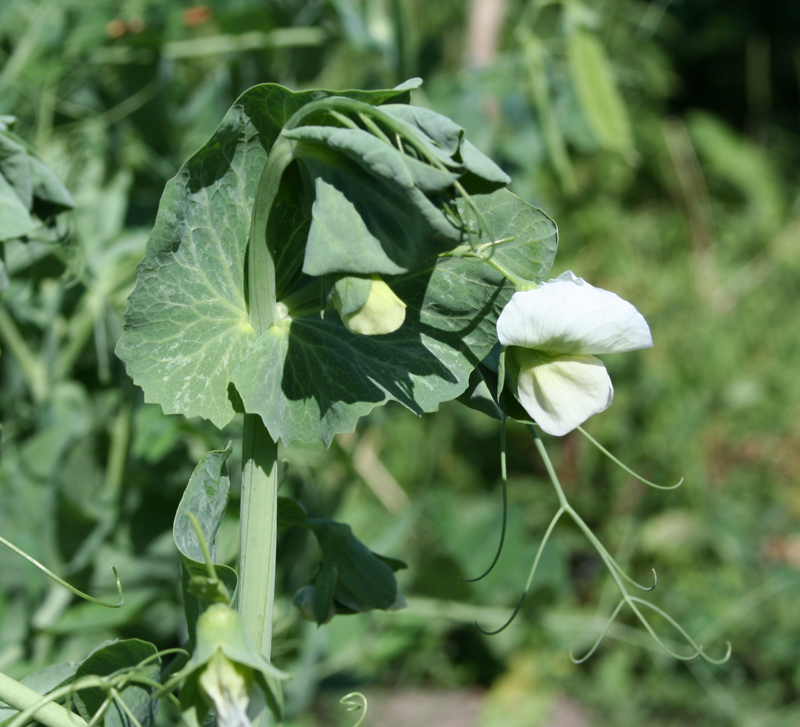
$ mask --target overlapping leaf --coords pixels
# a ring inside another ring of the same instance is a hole
[[[125,329],[117,350],[135,381],[144,389],[147,400],[160,403],[166,412],[205,417],[222,428],[236,413],[228,397],[230,374],[256,339],[248,317],[245,295],[244,258],[248,240],[253,202],[269,149],[292,114],[306,104],[333,94],[326,91],[292,92],[278,85],[266,84],[252,88],[240,97],[229,111],[211,140],[181,168],[177,176],[167,184],[144,259],[138,267],[137,285],[130,298]],[[408,87],[388,91],[336,93],[370,103],[408,100]]]

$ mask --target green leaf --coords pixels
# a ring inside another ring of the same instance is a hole
[[[490,195],[476,195],[473,199],[488,225],[488,231],[484,230],[469,210],[465,202],[458,201],[462,217],[468,220],[467,226],[471,236],[472,243],[481,254],[513,275],[524,280],[540,283],[545,279],[552,265],[558,245],[558,234],[555,222],[544,212],[526,202],[507,190],[500,190]]]
[[[0,241],[4,241],[19,238],[31,232],[36,225],[26,206],[5,178],[0,174]]]
[[[215,536],[226,512],[231,481],[225,472],[225,464],[233,449],[229,442],[225,450],[208,452],[194,470],[177,510],[173,526],[173,537],[181,557],[184,606],[190,639],[194,644],[197,619],[210,603],[232,597],[235,591],[238,579],[235,571],[227,565],[215,564],[218,582],[210,578],[198,536],[187,514],[192,513],[197,520],[213,561]]]
[[[38,226],[37,219],[44,221],[62,211],[74,208],[74,201],[53,172],[34,154],[30,151],[22,140],[13,133],[0,129],[0,241],[18,238],[31,232]]]
[[[284,529],[294,526],[306,527],[307,513],[303,505],[299,502],[291,498],[280,496],[277,499],[277,520],[279,529]]]
[[[340,584],[361,604],[367,608],[387,609],[394,604],[397,594],[397,585],[392,568],[379,558],[355,537],[349,525],[325,519],[309,519],[309,525],[316,537],[322,553],[323,567],[320,576],[332,569]],[[322,591],[332,592],[324,577]],[[315,615],[317,615],[317,599],[315,594]],[[318,577],[317,587],[320,588]]]
[[[103,645],[90,654],[81,664],[75,673],[75,680],[92,675],[103,677],[108,676],[122,669],[135,667],[138,675],[158,682],[160,674],[160,659],[157,655],[157,649],[153,644],[136,639],[128,639]],[[155,688],[134,684],[130,684],[119,690],[120,697],[142,727],[154,727],[158,710],[158,701],[152,698]],[[97,688],[79,690],[74,697],[75,704],[82,717],[88,721],[102,707],[107,695],[104,690]],[[114,701],[105,713],[103,724],[107,727],[136,727],[135,723],[122,707]],[[142,667],[141,663],[149,659],[148,663]]]
[[[405,324],[395,333],[368,337],[348,332],[335,312],[327,312],[323,319],[316,313],[288,320],[265,331],[231,377],[248,412],[260,414],[273,439],[313,441],[320,438],[327,446],[335,433],[353,431],[358,418],[384,402],[395,399],[416,413],[435,411],[441,402],[455,398],[466,388],[470,371],[496,343],[495,322],[512,292],[502,276],[484,262],[455,258],[441,258],[431,267],[425,266],[408,275],[388,280],[394,292],[408,305]]]
[[[137,284],[129,299],[125,328],[116,350],[135,382],[144,389],[146,401],[161,404],[165,412],[205,417],[221,428],[231,420],[236,410],[227,396],[231,374],[255,341],[255,333],[250,325],[245,297],[244,258],[248,242],[253,202],[269,149],[292,114],[306,104],[335,94],[329,91],[292,92],[277,85],[267,84],[251,88],[236,101],[209,142],[183,166],[176,177],[167,184],[145,256],[138,268]],[[408,101],[408,87],[395,90],[334,92],[371,104]],[[299,228],[294,209],[290,226]]]
[[[314,584],[313,605],[313,613],[314,619],[317,624],[322,624],[330,620],[332,611],[331,606],[333,601],[338,579],[338,570],[333,559],[328,558],[324,558],[322,566]]]
[[[464,130],[447,117],[425,108],[406,105],[388,104],[382,109],[419,131],[433,143],[426,145],[439,159],[450,165],[460,162],[467,173],[461,180],[466,191],[472,194],[483,193],[487,194],[510,183],[510,177],[488,157],[466,139]]]
[[[598,143],[606,149],[623,153],[629,152],[634,148],[630,124],[625,104],[616,85],[613,72],[602,44],[598,37],[590,31],[576,30],[568,39],[567,50],[568,60],[571,76],[582,111]]]
[[[31,210],[33,205],[33,183],[31,165],[31,159],[24,145],[17,140],[9,133],[4,133],[0,129],[0,176],[5,178],[27,210]]]
[[[407,272],[422,261],[452,248],[464,238],[461,228],[443,214],[422,191],[413,187],[401,189],[399,184],[380,184],[372,177],[363,173],[359,166],[342,155],[332,155],[323,162],[311,159],[304,160],[315,182],[315,199],[303,270],[310,275],[321,275],[330,273],[381,274],[387,275]]]

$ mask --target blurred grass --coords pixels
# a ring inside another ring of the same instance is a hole
[[[496,570],[481,583],[464,583],[489,564],[500,532],[499,439],[497,424],[454,404],[420,420],[397,406],[375,411],[352,436],[338,437],[331,449],[300,445],[289,450],[286,489],[316,514],[344,519],[372,549],[410,561],[400,580],[410,608],[396,613],[340,618],[319,630],[299,621],[289,601],[317,562],[313,544],[292,530],[282,540],[277,658],[298,675],[287,690],[294,726],[317,724],[308,711],[317,700],[320,724],[352,724],[354,716],[326,703],[350,690],[480,690],[479,725],[543,725],[563,699],[579,705],[593,725],[795,725],[800,717],[800,612],[796,607],[800,570],[800,405],[798,136],[783,110],[796,96],[775,80],[774,108],[757,106],[758,126],[720,105],[686,111],[674,99],[697,98],[690,85],[715,63],[714,49],[749,43],[741,4],[734,4],[724,40],[692,10],[618,0],[592,5],[576,21],[561,4],[509,2],[495,57],[481,68],[469,68],[467,3],[250,0],[191,7],[183,2],[10,2],[0,5],[0,113],[17,116],[16,129],[57,172],[78,202],[68,247],[10,244],[3,251],[11,279],[1,304],[47,375],[44,397],[36,400],[16,359],[2,340],[0,533],[93,594],[113,593],[110,565],[118,566],[128,595],[125,608],[109,616],[72,602],[11,553],[0,553],[0,668],[18,677],[52,662],[80,659],[103,638],[134,635],[170,647],[183,639],[175,557],[168,530],[183,487],[200,455],[240,434],[237,423],[221,434],[202,422],[169,418],[142,401],[112,353],[133,276],[164,183],[213,130],[235,97],[253,83],[272,81],[298,88],[391,85],[418,73],[427,83],[415,100],[452,116],[514,176],[514,191],[547,210],[560,225],[561,247],[553,274],[569,269],[635,303],[651,324],[655,348],[606,360],[617,391],[613,407],[587,424],[590,433],[645,477],[666,484],[685,476],[685,486],[669,493],[648,490],[606,460],[576,433],[547,442],[568,495],[588,523],[639,579],[659,571],[653,598],[716,655],[730,638],[734,657],[722,668],[666,658],[625,615],[590,662],[575,668],[565,654],[588,645],[616,601],[599,561],[576,529],[562,522],[548,546],[531,596],[515,624],[496,637],[482,637],[473,625],[499,626],[516,601],[556,501],[525,430],[509,428],[510,507],[507,545]],[[595,136],[570,74],[567,19],[599,38],[630,121],[633,151],[608,149]],[[112,419],[130,416],[123,478],[115,482],[110,454]],[[220,536],[230,563],[236,558],[236,519],[230,515]],[[558,160],[542,134],[549,117],[567,158]],[[747,98],[745,75],[719,80]],[[677,40],[692,37],[693,71]],[[775,58],[796,39],[774,36]],[[540,45],[535,65],[524,44],[533,36]],[[564,162],[575,182],[564,186]]]

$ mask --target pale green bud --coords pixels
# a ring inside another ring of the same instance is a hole
[[[345,326],[353,333],[364,335],[379,335],[391,333],[399,329],[405,321],[406,305],[378,275],[372,277],[371,285],[368,297],[363,306],[354,312],[342,314],[342,320]]]

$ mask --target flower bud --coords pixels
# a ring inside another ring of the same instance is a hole
[[[345,326],[353,333],[364,335],[379,335],[391,333],[399,329],[405,321],[406,305],[378,275],[372,277],[370,290],[366,302],[356,311],[348,313],[342,313],[340,305],[336,305],[342,315],[342,320]]]
[[[204,697],[215,706],[218,727],[250,727],[251,722],[248,713],[255,690],[253,668],[233,662],[218,649],[200,674],[199,681]]]

